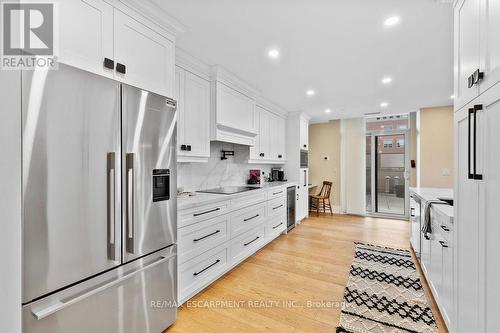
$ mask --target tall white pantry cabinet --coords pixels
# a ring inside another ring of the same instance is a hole
[[[500,325],[500,317],[498,303],[500,299],[500,285],[497,280],[500,275],[500,257],[497,246],[500,242],[500,225],[495,205],[500,202],[500,57],[500,0],[459,0],[454,3],[455,25],[455,115],[454,119],[455,133],[455,222],[456,226],[455,239],[455,311],[454,322],[450,330],[457,333],[480,332],[490,333],[497,332]]]

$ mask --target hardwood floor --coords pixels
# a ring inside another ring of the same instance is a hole
[[[368,218],[346,215],[322,215],[307,219],[287,235],[283,235],[259,251],[188,302],[180,308],[177,322],[167,331],[168,333],[201,332],[334,332],[339,321],[340,307],[354,252],[354,241],[358,241],[400,248],[409,248],[409,222],[376,218]],[[432,302],[432,308],[437,320],[440,332],[448,332],[425,282],[427,298]]]

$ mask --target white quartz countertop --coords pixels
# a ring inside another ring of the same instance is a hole
[[[273,182],[265,182],[264,184],[256,185],[240,185],[245,186],[257,187],[260,189],[231,194],[219,194],[205,193],[193,192],[193,196],[179,196],[177,199],[177,204],[178,210],[188,209],[200,206],[219,202],[241,197],[252,194],[254,194],[259,191],[266,191],[272,188],[286,186],[284,187],[294,186],[298,184],[296,182],[288,181],[277,181]]]
[[[410,187],[410,193],[420,198],[423,204],[430,200],[436,200],[439,198],[447,198],[454,199],[453,193],[453,189],[447,188],[430,188],[414,187]],[[434,205],[431,207],[443,215],[448,217],[453,222],[454,211],[453,206],[447,205]]]

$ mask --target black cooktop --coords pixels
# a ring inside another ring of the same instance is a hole
[[[257,189],[260,187],[240,186],[228,186],[226,187],[222,187],[204,190],[197,191],[197,192],[204,193],[220,194],[224,194],[228,195]]]

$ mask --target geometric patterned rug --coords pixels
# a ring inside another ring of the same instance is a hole
[[[414,333],[426,332],[431,333],[438,332],[435,319],[426,297],[414,263],[409,251],[360,243],[356,243],[355,254],[344,295],[339,326],[336,332],[361,333],[409,332]]]

